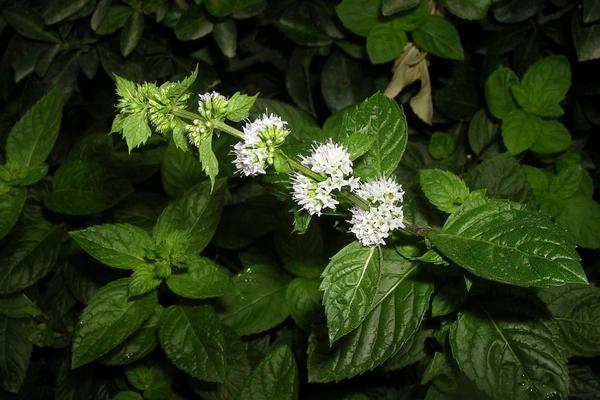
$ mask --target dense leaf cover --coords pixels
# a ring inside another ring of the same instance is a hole
[[[210,400],[315,399],[600,399],[600,264],[599,141],[600,119],[600,0],[0,0],[0,399],[206,399]],[[312,174],[305,156],[325,142],[348,156],[353,175],[339,187],[339,207],[322,208],[322,216],[310,215],[289,195],[299,171],[322,183],[328,172]],[[356,214],[372,207],[351,185],[381,178],[401,184],[395,198],[398,223],[382,245],[367,245],[353,234]],[[236,158],[245,123],[279,116],[286,124],[270,138],[265,174],[245,178]],[[202,114],[202,100],[215,108]]]

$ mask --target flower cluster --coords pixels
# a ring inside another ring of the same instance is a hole
[[[338,202],[333,195],[334,191],[339,191],[345,186],[354,187],[357,180],[350,176],[353,170],[350,155],[345,147],[329,142],[313,146],[312,153],[308,156],[303,158],[300,163],[324,179],[316,180],[301,173],[297,172],[292,175],[292,198],[304,209],[312,215],[320,215],[323,209],[335,209]]]
[[[239,173],[245,176],[254,176],[265,173],[268,166],[273,164],[275,150],[281,145],[289,134],[287,127],[287,122],[275,115],[271,114],[264,114],[252,122],[245,125],[243,129],[243,140],[237,143],[234,147],[235,158],[234,163]]]
[[[348,221],[351,225],[350,231],[354,233],[361,244],[365,246],[370,246],[380,244],[385,244],[384,239],[388,237],[393,230],[406,227],[403,222],[404,218],[402,204],[404,192],[400,184],[396,183],[392,178],[381,178],[379,179],[361,182],[354,192],[357,195],[366,200],[371,206],[367,209],[363,209],[355,206],[351,210],[352,218]]]
[[[199,95],[198,106],[198,113],[200,118],[193,120],[193,124],[187,124],[186,129],[190,143],[191,143],[197,147],[199,147],[203,139],[213,133],[214,126],[212,121],[217,120],[222,121],[225,119],[227,112],[228,99],[217,92],[212,92]]]

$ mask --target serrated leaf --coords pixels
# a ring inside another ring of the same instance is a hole
[[[298,392],[299,382],[297,366],[292,351],[286,346],[279,346],[269,353],[251,374],[241,392],[240,400],[267,400],[271,399],[292,400],[298,399]]]
[[[498,305],[478,304],[460,314],[458,320],[450,331],[450,341],[452,353],[460,368],[483,392],[496,399],[512,398],[516,400],[548,397],[567,398],[568,380],[565,359],[556,344],[550,328],[530,315],[524,316],[522,309],[529,310],[528,304],[504,298],[501,305],[499,300]]]
[[[46,207],[55,212],[70,215],[86,215],[98,213],[112,207],[133,191],[131,185],[123,179],[115,176],[106,166],[99,162],[74,159],[63,163],[54,174],[52,181],[52,190],[44,194],[43,200]]]
[[[370,247],[363,247],[357,242],[353,242],[334,255],[322,274],[323,279],[320,288],[323,292],[323,301],[326,316],[330,342],[333,343],[359,326],[371,309],[378,287],[381,274],[381,250],[378,246]]]
[[[209,178],[211,182],[211,191],[213,190],[219,170],[219,164],[217,159],[212,149],[212,135],[209,135],[201,141],[199,148],[199,155],[200,161],[202,165],[202,169]]]
[[[487,78],[485,86],[485,96],[489,110],[493,116],[499,119],[504,119],[509,113],[517,108],[516,104],[512,96],[510,89],[513,86],[519,83],[519,79],[515,73],[510,69],[505,67],[501,67],[497,69]]]
[[[24,188],[10,188],[6,193],[0,194],[0,239],[2,239],[9,233],[16,223],[19,218],[27,197],[27,190]]]
[[[389,16],[401,11],[409,10],[415,7],[419,4],[419,0],[382,0],[382,15]]]
[[[122,55],[126,57],[136,48],[142,36],[144,30],[145,20],[144,14],[142,12],[136,11],[129,17],[121,33],[120,40],[120,47]]]
[[[211,382],[223,382],[225,375],[224,335],[217,317],[210,306],[171,306],[163,312],[159,326],[159,340],[162,348],[173,364],[195,378]]]
[[[520,84],[512,85],[511,90],[515,98],[519,105],[529,112],[544,117],[554,117],[562,115],[564,112],[559,104],[565,96],[569,88],[571,81],[571,70],[569,62],[565,56],[559,55],[553,55],[542,59],[531,65],[523,77]]]
[[[126,140],[129,152],[134,149],[144,144],[152,136],[152,132],[148,124],[147,116],[143,113],[127,115],[123,120],[122,125],[122,134],[125,139]]]
[[[110,351],[120,344],[138,329],[152,314],[158,303],[156,291],[133,299],[128,296],[129,279],[120,279],[110,283],[99,290],[91,300],[82,313],[74,335],[72,349],[72,366],[75,368],[93,361]]]
[[[28,321],[24,319],[18,319],[10,318],[0,315],[0,387],[8,392],[17,393],[25,379],[30,360],[32,349],[32,345],[28,338],[29,334]]]
[[[453,14],[461,18],[468,20],[478,20],[485,17],[492,2],[491,0],[443,0],[444,7]]]
[[[239,93],[241,92],[236,92],[228,101],[227,106],[227,110],[226,115],[227,119],[235,122],[239,122],[248,117],[253,106],[256,100],[258,95],[250,96]]]
[[[157,306],[151,316],[144,322],[142,326],[123,342],[115,348],[102,357],[101,362],[108,365],[125,365],[139,361],[154,350],[158,344],[158,326],[163,309],[161,306]]]
[[[401,54],[408,40],[405,32],[399,29],[397,29],[393,22],[386,22],[382,23],[377,23],[369,32],[367,36],[367,42],[366,46],[368,55],[370,60],[373,64],[379,64],[388,62],[393,60]]]
[[[23,226],[13,234],[0,253],[0,295],[17,292],[32,285],[47,275],[55,266],[60,249],[60,245],[64,237],[61,227],[45,222]]]
[[[24,167],[28,167],[40,164],[45,161],[48,155],[52,149],[59,133],[60,126],[62,115],[62,97],[59,89],[53,89],[32,106],[19,120],[13,127],[9,133],[6,144],[6,156],[9,163]]]
[[[565,126],[558,121],[552,120],[541,120],[539,128],[540,133],[535,142],[529,149],[533,151],[542,154],[551,154],[560,152],[569,148],[571,144],[571,135]]]
[[[566,285],[561,287],[543,290],[537,293],[547,306],[553,317],[553,321],[558,325],[561,338],[560,346],[566,350],[568,357],[576,356],[593,357],[600,354],[600,289],[592,286],[576,285]]]
[[[419,171],[420,186],[428,200],[438,209],[447,213],[451,213],[466,200],[470,192],[464,181],[460,178],[450,172],[437,169],[425,169]]]
[[[518,154],[532,147],[538,140],[542,133],[543,120],[536,116],[527,112],[520,110],[513,110],[508,113],[502,123],[502,135],[504,143],[509,152],[514,155]]]
[[[486,111],[483,109],[477,112],[470,121],[468,131],[468,138],[471,149],[478,155],[482,154],[494,141],[497,135],[498,129],[498,125],[491,120],[487,115]]]
[[[558,217],[556,218],[556,222],[567,229],[576,243],[582,247],[592,249],[596,249],[600,248],[600,203],[584,196],[578,195],[562,203]]]
[[[219,222],[226,192],[225,180],[218,180],[212,193],[208,182],[201,183],[188,190],[184,195],[167,206],[159,217],[153,232],[153,236],[157,243],[165,243],[172,247],[183,245],[186,248],[198,253],[202,251],[212,239]]]
[[[569,375],[569,394],[570,398],[578,400],[593,400],[600,397],[600,377],[587,365],[568,365]]]
[[[310,336],[308,354],[308,374],[309,382],[330,382],[353,377],[375,368],[394,355],[417,331],[428,308],[433,288],[431,283],[422,280],[415,276],[418,265],[403,258],[392,251],[383,251],[383,273],[373,306],[361,325],[355,330],[335,343],[330,347],[327,331],[324,325],[317,326]]]
[[[83,250],[99,261],[111,267],[122,269],[129,269],[142,268],[148,266],[148,262],[145,257],[148,251],[154,248],[154,242],[148,233],[144,230],[133,225],[127,224],[105,224],[93,226],[82,230],[68,232],[69,234]]]
[[[286,302],[292,318],[296,324],[308,332],[312,323],[318,316],[321,310],[322,293],[319,290],[319,282],[317,279],[303,278],[296,278],[289,283],[286,292]]]
[[[159,277],[155,276],[154,266],[148,265],[135,267],[129,281],[128,294],[131,298],[145,294],[159,286],[162,281]]]
[[[580,259],[571,240],[561,228],[551,222],[545,215],[527,210],[522,204],[501,200],[487,200],[483,199],[466,203],[450,216],[439,233],[433,233],[428,236],[433,244],[442,254],[470,272],[486,279],[519,286],[548,287],[559,286],[569,283],[587,283],[587,278],[579,261]]]
[[[285,293],[290,277],[280,269],[269,265],[253,265],[245,269],[234,278],[234,283],[238,289],[239,293],[222,297],[220,303],[222,307],[221,318],[224,324],[230,327],[240,335],[248,335],[261,332],[276,326],[285,320],[289,315],[285,299]]]
[[[344,120],[344,134],[348,141],[348,146],[356,147],[352,144],[353,136],[351,130],[368,136],[373,135],[371,144],[364,153],[355,163],[354,174],[362,178],[372,178],[390,175],[397,167],[406,147],[408,134],[406,118],[401,107],[393,100],[380,93],[376,93],[360,104],[357,110],[348,120]],[[360,154],[363,150],[357,152],[355,147],[354,152]]]
[[[236,291],[235,287],[229,275],[217,264],[208,258],[200,257],[195,257],[186,263],[187,269],[181,273],[176,272],[172,274],[166,282],[168,287],[176,294],[185,298],[200,299],[222,296]]]
[[[343,25],[352,32],[360,36],[366,36],[377,21],[379,16],[380,4],[379,0],[375,1],[353,0],[342,0],[336,7],[336,12]]]
[[[413,40],[416,46],[425,51],[433,55],[454,60],[464,60],[464,54],[458,33],[452,22],[440,16],[434,15],[429,15],[423,22],[413,33]]]
[[[176,198],[181,196],[186,190],[205,179],[205,175],[202,170],[202,166],[191,152],[187,152],[176,145],[174,141],[169,143],[163,157],[161,168],[161,179],[165,192],[171,197]]]

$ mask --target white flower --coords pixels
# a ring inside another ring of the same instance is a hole
[[[400,184],[396,183],[392,178],[382,178],[360,183],[354,193],[366,200],[371,204],[370,208],[366,210],[355,206],[351,210],[352,218],[348,221],[351,225],[350,231],[355,234],[360,243],[364,246],[371,246],[385,243],[384,239],[388,237],[392,231],[405,227],[402,203],[404,192]]]
[[[234,163],[240,174],[246,176],[254,176],[266,173],[266,168],[273,163],[274,154],[276,149],[285,139],[289,133],[286,127],[287,123],[277,116],[272,114],[264,114],[252,122],[245,125],[243,129],[244,134],[243,139],[234,146],[234,150],[235,158]]]
[[[215,91],[209,93],[199,94],[198,107],[198,111],[200,115],[207,119],[222,119],[226,116],[228,100],[226,97]]]
[[[320,216],[323,209],[330,209],[334,210],[338,202],[331,194],[336,188],[329,178],[319,182],[313,180],[300,173],[296,172],[291,176],[293,190],[292,191],[292,198],[304,209],[312,215]]]
[[[354,192],[359,196],[373,204],[385,204],[392,205],[398,202],[402,202],[404,193],[401,185],[391,178],[379,178],[381,179],[371,180],[360,183]]]
[[[308,167],[313,171],[317,173],[324,174],[331,177],[337,177],[341,179],[352,173],[352,163],[349,153],[345,147],[334,143],[330,140],[323,144],[315,145],[310,155],[302,159],[302,164]]]

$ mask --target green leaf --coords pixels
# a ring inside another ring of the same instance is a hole
[[[189,190],[180,198],[169,204],[160,215],[153,231],[153,236],[157,243],[167,243],[171,248],[181,245],[196,253],[201,252],[211,240],[218,225],[226,193],[226,186],[224,180],[219,180],[211,194],[209,183],[205,182],[199,184]]]
[[[245,269],[234,278],[234,283],[238,289],[239,293],[222,297],[220,301],[222,308],[221,318],[223,323],[233,329],[240,335],[248,335],[261,332],[272,328],[284,321],[289,315],[285,299],[286,287],[290,279],[286,273],[275,267],[268,265],[253,265]]]
[[[225,344],[224,334],[218,319],[211,307],[207,306],[171,306],[164,311],[159,326],[159,339],[161,347],[175,366],[197,379],[212,382],[223,382],[226,373],[224,352]]]
[[[322,274],[323,279],[319,289],[323,291],[323,301],[326,316],[330,342],[333,343],[359,326],[368,314],[375,299],[381,274],[381,249],[377,247],[363,247],[357,242],[353,242],[334,255]]]
[[[523,205],[503,200],[488,200],[483,199],[466,203],[450,216],[439,233],[432,233],[429,237],[433,244],[442,254],[470,272],[486,279],[519,286],[550,287],[563,285],[567,283],[588,283],[574,245],[564,231],[542,214],[526,210]]]
[[[35,317],[40,316],[42,312],[31,300],[28,296],[22,293],[21,293],[10,296],[3,296],[0,300],[0,315],[10,318],[27,318],[32,316]]]
[[[16,319],[10,318],[0,315],[0,387],[8,392],[17,393],[24,382],[29,365],[32,349],[32,345],[28,338],[29,334],[29,321],[24,319]]]
[[[449,284],[442,287],[439,291],[433,298],[431,308],[431,313],[432,317],[444,316],[454,312],[462,305],[466,298],[466,292],[463,284]]]
[[[306,331],[310,329],[313,321],[317,319],[321,310],[322,293],[319,290],[319,282],[317,279],[303,278],[296,278],[289,283],[286,292],[286,302],[292,318],[296,324]]]
[[[378,0],[342,0],[336,7],[336,12],[343,25],[350,31],[360,36],[367,36],[372,27],[377,23],[379,16],[381,2]]]
[[[456,145],[451,135],[446,133],[440,132],[434,132],[431,137],[430,141],[428,145],[428,150],[431,155],[434,159],[442,159],[449,158],[455,151]]]
[[[479,20],[484,18],[487,14],[492,2],[491,0],[443,0],[444,7],[451,13],[461,18],[468,20]]]
[[[509,113],[517,108],[516,104],[510,91],[511,87],[519,83],[519,79],[515,73],[510,69],[505,67],[501,67],[497,69],[487,78],[485,86],[485,96],[489,110],[493,116],[499,119],[504,119]]]
[[[435,207],[444,212],[451,213],[466,200],[470,192],[464,181],[460,178],[450,172],[437,169],[424,169],[419,171],[419,177],[421,188],[427,198]]]
[[[564,202],[561,206],[560,213],[555,221],[567,229],[575,242],[580,246],[585,248],[594,249],[600,248],[600,203],[580,195],[578,195]]]
[[[146,231],[133,225],[127,224],[106,224],[93,226],[82,230],[68,232],[69,234],[83,250],[99,261],[111,267],[122,269],[129,269],[142,268],[148,266],[148,260],[146,260],[147,252],[154,248],[154,244],[152,239]]]
[[[116,393],[112,400],[143,400],[143,396],[138,393],[133,391],[121,391],[117,393]]]
[[[8,136],[6,144],[6,156],[9,163],[22,167],[29,167],[43,163],[52,149],[57,138],[59,131],[62,114],[62,97],[58,89],[53,89],[32,106],[19,120],[13,127]]]
[[[161,278],[156,276],[154,268],[152,265],[142,265],[135,267],[129,281],[128,294],[131,297],[139,296],[145,294],[159,286],[162,282]]]
[[[407,42],[407,37],[404,31],[397,29],[392,22],[386,22],[384,23],[377,23],[369,32],[367,36],[367,42],[366,47],[369,58],[373,64],[379,64],[388,62],[393,60],[402,53]]]
[[[162,183],[165,191],[169,196],[174,198],[182,196],[186,190],[205,179],[205,175],[202,170],[202,166],[198,161],[196,157],[191,153],[183,151],[177,147],[173,140],[167,147],[162,160],[161,173]]]
[[[308,354],[308,382],[329,382],[353,377],[375,368],[393,356],[408,341],[415,335],[428,308],[433,288],[431,284],[414,276],[419,266],[403,258],[393,251],[383,251],[383,272],[378,290],[370,312],[358,328],[335,343],[330,347],[327,331],[324,325],[318,326],[310,336]]]
[[[600,379],[590,366],[586,365],[568,365],[569,375],[569,398],[580,400],[593,400],[600,397]]]
[[[213,190],[219,170],[219,164],[217,159],[212,149],[212,135],[209,135],[201,141],[199,148],[199,155],[200,161],[202,165],[202,169],[209,178],[211,183],[211,191]]]
[[[366,72],[360,63],[336,50],[326,61],[321,71],[321,92],[328,108],[332,111],[338,111],[361,101],[375,91],[372,83],[369,79],[365,79]]]
[[[420,0],[382,0],[382,14],[385,16],[389,16],[396,13],[400,11],[405,11],[411,9],[415,7],[419,4]]]
[[[353,126],[355,132],[374,136],[373,143],[363,156],[355,163],[354,174],[364,179],[391,175],[395,171],[403,155],[407,143],[408,131],[405,116],[401,107],[393,100],[380,93],[376,93],[363,102],[348,122],[344,121],[344,129],[347,135]],[[351,140],[353,136],[346,136]]]
[[[2,15],[8,24],[20,34],[25,37],[34,40],[38,40],[46,42],[60,44],[61,40],[56,33],[45,30],[44,22],[41,16],[38,14],[31,8],[12,7],[2,10]]]
[[[229,275],[217,264],[208,258],[200,257],[195,257],[186,263],[187,269],[180,273],[174,272],[167,281],[168,287],[176,294],[186,298],[197,299],[201,299],[221,296],[235,292],[235,287]]]
[[[177,39],[181,41],[192,41],[205,36],[212,32],[213,28],[213,24],[207,19],[198,6],[191,7],[182,15],[174,29]]]
[[[554,322],[558,325],[561,337],[560,346],[565,349],[568,357],[578,356],[587,357],[593,357],[600,354],[600,289],[594,286],[574,285],[566,285],[556,288],[541,290],[538,294],[552,314]]]
[[[72,349],[72,367],[75,368],[93,361],[116,347],[137,330],[152,314],[158,303],[156,291],[133,299],[128,296],[129,279],[118,279],[99,289],[82,313],[74,335]]]
[[[113,207],[133,190],[130,184],[121,178],[117,177],[103,164],[99,162],[73,159],[66,162],[60,166],[53,176],[52,183],[52,190],[44,194],[44,203],[46,207],[55,212],[70,215],[86,215],[98,213]]]
[[[23,225],[13,234],[0,253],[0,295],[17,292],[32,285],[44,277],[54,268],[60,249],[60,245],[64,237],[61,227],[45,222]]]
[[[128,18],[122,31],[121,30],[120,43],[121,54],[126,57],[136,48],[142,36],[144,30],[145,18],[143,12],[136,11]]]
[[[600,2],[597,0],[583,0],[583,23],[592,23],[600,20]]]
[[[224,329],[225,345],[226,374],[223,383],[218,384],[212,383],[201,383],[193,388],[195,392],[200,394],[205,400],[220,400],[239,399],[241,390],[251,372],[251,367],[248,358],[246,341],[243,344],[239,337],[229,329]]]
[[[581,61],[586,61],[600,58],[600,23],[588,24],[584,24],[583,21],[582,11],[580,9],[576,9],[572,16],[571,23],[573,40],[578,60]]]
[[[430,3],[426,0],[420,0],[417,6],[411,9],[403,11],[394,15],[392,21],[397,28],[402,30],[406,32],[410,32],[416,30],[422,24],[425,19],[430,13]]]
[[[43,17],[46,24],[51,25],[61,21],[67,18],[72,16],[77,13],[83,8],[90,5],[91,2],[88,0],[57,0],[49,3],[47,8],[45,9]]]
[[[486,160],[474,168],[470,170],[465,178],[472,190],[481,189],[485,189],[488,197],[509,199],[518,202],[529,204],[533,201],[533,193],[526,176],[520,164],[514,157],[507,153],[503,153]]]
[[[126,140],[129,152],[134,149],[146,143],[146,141],[152,136],[152,132],[148,124],[147,118],[144,113],[130,114],[124,118],[122,124],[122,134],[125,139]]]
[[[494,142],[498,132],[498,125],[491,120],[484,109],[481,109],[475,114],[469,123],[468,134],[469,145],[475,154],[479,155]]]
[[[241,392],[240,400],[269,400],[271,399],[292,400],[298,399],[299,382],[297,366],[292,351],[286,346],[281,346],[277,347],[266,356],[251,374]]]
[[[204,0],[204,4],[208,12],[212,15],[216,17],[223,17],[233,13],[236,9],[239,0]]]
[[[534,145],[542,133],[542,127],[545,122],[538,117],[525,111],[519,110],[513,110],[507,114],[502,124],[502,135],[504,143],[509,152],[514,155],[518,154],[528,149]]]
[[[548,175],[541,170],[534,169],[530,166],[529,168],[540,172],[545,179],[545,187],[543,191],[544,192],[548,191],[562,199],[569,199],[575,195],[576,195],[584,178],[584,168],[579,164],[571,164],[559,171],[557,175],[553,177],[551,182],[548,182]]]
[[[569,148],[571,144],[571,135],[565,126],[560,122],[553,120],[540,120],[539,131],[540,131],[534,144],[529,149],[533,151],[542,154],[549,154],[561,152]]]
[[[232,20],[226,21],[215,23],[213,31],[213,37],[215,41],[221,50],[224,55],[229,58],[233,58],[236,54],[237,42],[237,31],[236,24]]]
[[[167,371],[156,361],[152,361],[140,362],[125,369],[125,374],[128,382],[138,390],[143,391],[145,399],[164,399],[163,395],[172,396],[171,389],[171,379]]]
[[[12,229],[18,220],[26,200],[27,196],[27,190],[24,188],[10,188],[8,192],[0,194],[0,239],[4,238]]]
[[[119,4],[115,5],[109,5],[110,2],[103,3],[105,4],[100,3],[93,16],[91,22],[92,29],[94,29],[95,33],[99,35],[108,35],[113,33],[124,26],[130,16],[133,12],[133,8]]]
[[[448,20],[439,16],[429,15],[417,30],[413,32],[413,41],[419,48],[431,54],[441,57],[456,60],[464,60],[464,55],[463,50],[458,33],[452,23]]]
[[[250,96],[239,93],[241,92],[237,92],[228,100],[227,107],[227,111],[226,115],[227,119],[235,122],[239,122],[243,120],[248,117],[253,106],[256,100],[258,95]]]
[[[523,309],[527,310],[532,309],[527,305],[508,297],[497,304],[478,304],[460,314],[450,333],[450,341],[452,353],[460,368],[483,392],[495,399],[503,399],[510,398],[515,400],[552,397],[567,398],[568,380],[566,361],[554,340],[553,333],[548,326],[529,315],[523,316]]]
[[[569,88],[571,81],[571,70],[569,62],[565,56],[559,55],[552,55],[544,58],[531,65],[525,74],[520,84],[513,85],[511,89],[514,96],[519,105],[529,112],[544,117],[553,117],[565,114],[559,104],[564,98]]]
[[[157,334],[159,321],[163,310],[161,306],[157,306],[152,314],[143,324],[140,328],[131,335],[122,343],[102,357],[101,362],[108,365],[125,365],[139,361],[154,350],[158,344]]]
[[[425,344],[426,339],[432,335],[433,330],[429,329],[420,329],[412,338],[404,343],[404,344],[393,357],[387,360],[381,367],[384,371],[392,371],[404,368],[426,357],[427,355]]]

